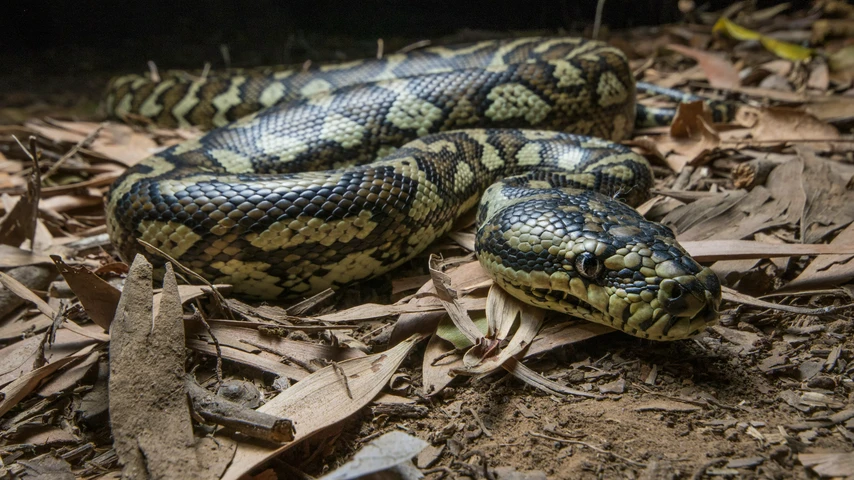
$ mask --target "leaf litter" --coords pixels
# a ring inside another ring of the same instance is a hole
[[[92,476],[104,472],[166,476],[287,478],[295,472],[338,478],[396,468],[400,478],[493,475],[499,472],[558,478],[655,475],[656,471],[703,478],[720,475],[853,476],[854,426],[851,411],[854,254],[852,180],[854,176],[854,73],[850,43],[853,13],[844,1],[816,1],[809,12],[784,4],[760,11],[744,1],[718,13],[692,9],[695,2],[681,2],[692,20],[653,31],[642,29],[610,33],[607,40],[626,49],[640,79],[736,103],[740,109],[734,121],[716,125],[703,103],[681,104],[672,126],[642,130],[628,144],[650,158],[657,177],[655,197],[640,210],[674,229],[687,251],[719,273],[726,286],[720,323],[694,339],[666,344],[638,340],[597,325],[523,305],[493,285],[473,256],[473,228],[463,225],[415,261],[384,278],[335,293],[327,292],[293,306],[245,303],[229,295],[227,286],[200,285],[175,262],[162,291],[153,291],[144,266],[124,267],[106,242],[101,198],[106,188],[126,168],[158,150],[197,136],[200,132],[94,121],[46,117],[0,127],[0,284],[0,473]],[[256,392],[259,405],[243,405],[223,397],[235,379]],[[660,107],[665,99],[641,99]]]

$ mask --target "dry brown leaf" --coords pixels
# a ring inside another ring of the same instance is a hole
[[[699,262],[712,262],[723,260],[756,259],[793,256],[805,256],[849,254],[846,258],[850,258],[854,253],[854,236],[849,236],[841,243],[828,245],[824,244],[772,244],[755,241],[737,240],[720,240],[680,241],[680,243],[691,256]]]
[[[308,376],[310,372],[306,370],[283,364],[280,356],[262,351],[255,353],[248,352],[245,347],[241,349],[225,346],[218,348],[213,344],[201,340],[189,339],[186,343],[187,347],[197,352],[214,357],[220,357],[238,364],[247,366],[262,372],[266,372],[279,377],[295,380],[300,380]]]
[[[619,331],[605,325],[584,320],[577,320],[570,317],[562,320],[550,321],[543,327],[533,341],[530,347],[525,353],[525,359],[534,357],[551,350],[583,341],[601,335]]]
[[[0,268],[9,268],[23,266],[27,265],[46,264],[52,263],[50,258],[46,255],[39,254],[31,251],[8,245],[0,245]]]
[[[796,146],[795,150],[804,165],[802,184],[807,197],[800,223],[801,229],[801,240],[806,243],[816,243],[824,239],[827,234],[844,227],[854,220],[854,192],[850,187],[854,174],[854,166],[838,162],[834,162],[818,156],[812,149],[806,146]]]
[[[84,267],[74,267],[67,264],[58,256],[54,255],[51,257],[60,273],[85,309],[91,320],[105,330],[109,331],[121,294],[119,290]]]
[[[691,58],[697,61],[708,79],[711,86],[715,88],[735,88],[740,85],[740,81],[738,72],[732,64],[722,56],[704,51],[676,44],[670,44],[668,48]]]
[[[263,332],[249,322],[239,322],[228,324],[215,320],[208,320],[210,331],[199,321],[185,321],[187,333],[191,338],[207,341],[211,340],[211,334],[223,346],[230,346],[236,349],[251,350],[264,347],[269,353],[277,354],[284,358],[306,363],[317,360],[332,361],[338,361],[365,356],[360,350],[344,347],[318,344],[304,341],[293,340],[273,334]]]
[[[158,148],[158,144],[148,135],[135,131],[130,126],[113,123],[108,123],[94,140],[84,151],[89,150],[121,162],[127,166],[131,166],[152,155]],[[51,124],[40,121],[30,120],[25,126],[43,136],[57,142],[77,144],[101,126],[100,124],[87,122],[70,122],[51,120]]]
[[[807,308],[769,302],[741,293],[733,289],[726,287],[722,287],[722,298],[726,301],[737,303],[760,308],[770,309],[792,313],[802,315],[824,315],[835,311],[838,307]]]
[[[746,107],[739,109],[735,121],[751,129],[752,140],[766,144],[797,142],[808,141],[811,146],[822,151],[830,151],[840,148],[844,148],[846,142],[839,144],[835,142],[841,138],[838,130],[833,126],[801,110],[787,107],[773,107],[755,108]],[[829,142],[822,142],[822,140],[829,140]]]
[[[849,478],[854,476],[854,453],[850,452],[841,452],[837,453],[802,453],[798,454],[798,459],[804,466],[809,468],[822,477],[830,477]]]
[[[74,362],[79,361],[87,357],[93,348],[92,344],[80,350],[77,354],[62,358],[33,370],[19,377],[10,383],[0,391],[0,416],[4,415],[30,393],[37,388],[40,382],[61,368]]]
[[[599,398],[599,396],[567,387],[544,377],[523,364],[523,363],[514,358],[510,358],[501,365],[507,371],[527,384],[544,392],[551,395],[572,395],[593,398]]]
[[[0,386],[5,385],[45,363],[51,363],[75,354],[83,347],[95,343],[93,339],[81,335],[66,329],[60,329],[55,332],[52,344],[44,344],[42,352],[42,344],[45,340],[44,336],[33,336],[7,346],[0,350]],[[49,326],[52,322],[48,318]]]
[[[439,257],[431,255],[429,262],[429,269],[436,292],[437,296],[441,302],[459,331],[473,344],[477,344],[480,339],[484,338],[459,301],[457,291],[451,287],[451,277],[442,272]]]
[[[483,375],[495,371],[503,365],[507,360],[520,354],[531,345],[541,326],[545,315],[545,310],[528,305],[515,298],[496,285],[493,285],[489,293],[486,314],[488,327],[486,337],[490,342],[481,342],[465,354],[463,360],[464,368],[457,372],[469,375]],[[503,349],[496,353],[497,347],[507,340],[514,326],[516,330]]]
[[[102,356],[102,352],[98,351],[94,351],[84,360],[61,372],[42,384],[36,393],[42,397],[49,397],[77,385]]]
[[[402,314],[414,314],[444,311],[443,305],[440,299],[434,296],[419,297],[420,302],[410,302],[403,304],[384,305],[367,303],[339,311],[312,317],[312,320],[335,323],[370,319]],[[465,297],[459,300],[460,305],[466,310],[483,310],[486,304],[484,297]]]
[[[854,252],[848,252],[846,246],[854,244],[854,223],[850,223],[843,231],[839,233],[829,245],[819,245],[830,250],[828,255],[822,256],[815,259],[794,279],[785,286],[781,291],[792,291],[818,287],[825,285],[840,285],[846,283],[854,278]]]
[[[717,131],[711,126],[712,121],[710,112],[704,102],[683,102],[677,108],[677,112],[670,128],[670,135],[657,139],[655,144],[658,150],[666,155],[665,160],[669,167],[676,172],[680,172],[685,165],[702,165],[710,153],[720,145],[721,141]]]
[[[42,189],[39,162],[39,154],[33,137],[30,137],[30,150],[27,154],[31,156],[31,173],[27,177],[27,186],[25,195],[21,196],[7,215],[0,220],[0,243],[18,248],[26,240],[30,240],[30,249],[35,249],[35,243],[39,204],[42,194]]]
[[[235,458],[221,479],[226,480],[236,480],[263,462],[276,456],[321,430],[342,421],[365,406],[381,391],[420,337],[412,337],[387,351],[342,362],[323,368],[289,388],[258,409],[263,412],[292,419],[296,431],[294,441],[281,447],[247,443],[239,444]]]

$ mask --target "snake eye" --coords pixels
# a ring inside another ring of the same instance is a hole
[[[585,252],[576,257],[575,266],[579,274],[586,278],[591,279],[598,277],[601,270],[602,266],[598,258],[590,252]]]

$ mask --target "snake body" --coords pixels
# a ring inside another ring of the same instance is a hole
[[[106,106],[116,116],[140,115],[166,125],[217,127],[199,138],[172,147],[129,169],[112,187],[107,202],[107,229],[121,256],[127,260],[141,252],[157,265],[164,261],[136,240],[142,239],[213,282],[233,284],[238,293],[265,298],[302,296],[379,275],[409,260],[450,229],[455,220],[480,202],[476,246],[477,256],[499,285],[523,301],[609,325],[637,336],[663,340],[683,338],[697,333],[716,318],[721,288],[715,275],[689,257],[667,227],[647,221],[631,207],[647,199],[653,176],[644,158],[613,142],[630,134],[635,118],[635,84],[623,53],[593,40],[536,38],[430,48],[408,54],[296,72],[237,73],[200,79],[171,74],[156,82],[140,77],[122,77],[111,83]]]

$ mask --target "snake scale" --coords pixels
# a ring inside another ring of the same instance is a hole
[[[668,227],[645,220],[633,207],[647,199],[654,179],[645,158],[614,142],[628,137],[636,121],[635,84],[624,53],[603,43],[572,38],[525,38],[419,50],[387,57],[302,70],[229,72],[198,78],[171,72],[157,81],[141,76],[122,76],[111,83],[106,100],[108,111],[119,117],[145,117],[160,125],[214,128],[201,137],[173,146],[135,165],[114,183],[107,197],[107,226],[112,241],[125,261],[140,253],[162,266],[160,255],[137,242],[142,239],[213,282],[233,284],[237,293],[262,298],[305,296],[330,287],[336,288],[385,273],[412,258],[445,233],[462,214],[478,205],[477,257],[499,286],[527,303],[598,322],[646,339],[671,340],[692,336],[716,320],[721,294],[719,279],[687,254]]]

